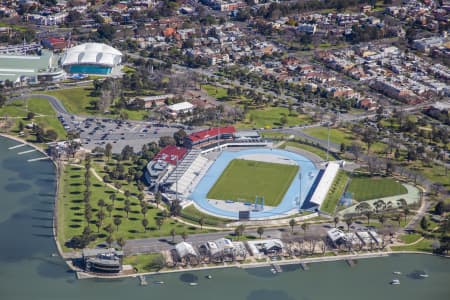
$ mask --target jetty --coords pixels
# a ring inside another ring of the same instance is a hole
[[[43,157],[42,157],[31,159],[26,160],[29,162],[33,162],[36,161],[49,159],[49,157],[45,156]]]
[[[32,150],[23,151],[18,153],[18,155],[21,155],[37,151],[36,149],[32,149]]]
[[[349,259],[346,260],[346,261],[350,267],[354,267],[356,264],[355,260]]]
[[[271,266],[275,269],[277,273],[279,273],[283,272],[283,271],[280,265],[276,264],[271,264]]]
[[[142,286],[146,286],[148,284],[144,275],[140,275],[139,277],[140,285]]]
[[[18,144],[20,145],[16,145],[8,148],[8,150],[11,150],[25,146],[27,145],[25,144]]]
[[[305,271],[308,271],[310,269],[308,264],[306,263],[302,263],[304,262],[300,263],[301,268]]]

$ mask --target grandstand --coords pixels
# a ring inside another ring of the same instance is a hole
[[[192,149],[170,174],[163,183],[168,187],[165,192],[176,193],[183,198],[187,198],[188,195],[191,191],[196,185],[203,176],[206,171],[213,162],[204,157],[200,155],[201,151],[197,149]]]
[[[317,205],[319,209],[320,208],[325,199],[330,188],[338,172],[340,167],[339,163],[335,162],[329,162],[310,200],[311,203]]]

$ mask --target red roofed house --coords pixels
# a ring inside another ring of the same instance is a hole
[[[53,38],[47,38],[42,40],[41,43],[43,46],[49,49],[54,50],[62,50],[69,46],[69,41],[68,41],[63,38],[55,38],[51,37]]]
[[[190,148],[194,146],[200,146],[203,144],[219,139],[232,139],[234,134],[237,130],[232,126],[225,127],[216,127],[208,129],[193,133],[186,137],[185,141],[185,145]]]
[[[180,161],[183,159],[187,152],[187,149],[183,147],[179,147],[172,145],[170,145],[165,147],[155,156],[153,160],[155,161],[162,160],[170,164],[175,165]]]

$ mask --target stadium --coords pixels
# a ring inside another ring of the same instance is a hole
[[[177,147],[171,146],[162,149],[155,160],[148,164],[146,175],[152,187],[163,192],[164,198],[169,201],[180,199],[183,207],[193,203],[199,211],[218,217],[236,220],[258,220],[284,218],[304,210],[319,211],[340,168],[340,164],[335,162],[321,163],[314,162],[304,155],[280,149],[274,149],[271,142],[255,137],[254,132],[237,132],[231,127],[226,128],[214,128],[188,136],[196,145],[186,151],[181,151]]]
[[[105,44],[97,43],[85,43],[68,49],[63,55],[61,59],[61,64],[66,72],[74,74],[86,74],[107,75],[112,73],[116,67],[120,65],[122,57],[122,53],[116,49]]]

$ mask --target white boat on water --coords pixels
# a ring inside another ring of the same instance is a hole
[[[418,275],[423,278],[428,278],[429,276],[429,275],[425,273],[423,274]]]
[[[209,274],[205,277],[208,279],[212,279],[212,275]]]
[[[394,279],[389,283],[392,285],[400,285],[400,283],[399,279]]]
[[[153,283],[158,284],[163,284],[166,282],[162,281],[156,281]]]
[[[393,274],[398,275],[402,275],[402,273],[398,271],[394,271]]]
[[[271,274],[277,274],[277,271],[273,268],[272,268],[269,270],[273,273]]]
[[[190,282],[189,285],[192,286],[196,286],[199,284],[196,282]]]

